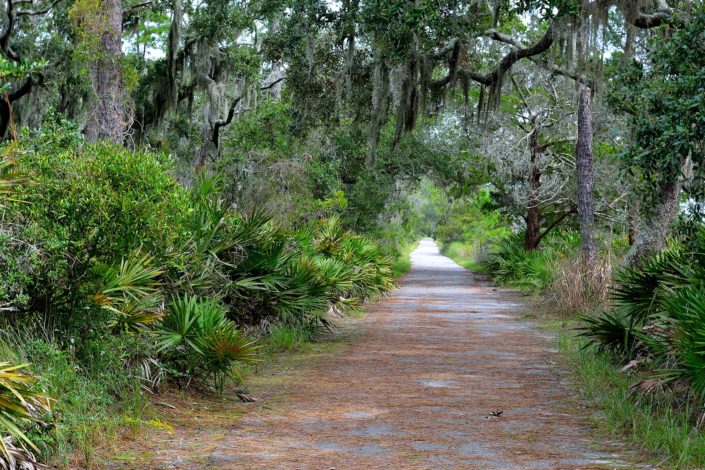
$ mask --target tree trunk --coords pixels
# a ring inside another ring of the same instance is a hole
[[[538,207],[529,207],[526,219],[525,245],[524,247],[526,252],[537,250],[540,246],[540,216]]]
[[[94,143],[102,140],[117,143],[122,143],[125,124],[122,83],[122,31],[123,13],[121,0],[100,0],[101,4],[100,30],[95,32],[100,36],[97,54],[99,58],[91,63],[91,78],[93,89],[91,93],[91,119],[86,129],[86,139]]]
[[[539,208],[540,202],[538,198],[541,186],[541,172],[536,163],[540,150],[538,141],[539,133],[536,128],[530,136],[531,153],[531,167],[528,181],[530,192],[527,217],[526,216],[525,251],[528,252],[540,249],[540,212]]]
[[[174,114],[177,110],[179,99],[179,92],[177,79],[178,69],[177,58],[180,46],[182,34],[183,11],[182,4],[182,0],[173,0],[173,16],[168,35],[167,44],[167,68],[166,73],[167,83],[168,103],[169,111]],[[146,50],[146,42],[145,44],[145,52]]]
[[[639,265],[644,257],[650,256],[656,253],[662,249],[672,220],[676,212],[681,186],[681,181],[672,181],[665,184],[661,193],[661,199],[658,204],[652,206],[643,219],[643,225],[630,249],[622,263],[622,266],[629,267],[634,267]]]
[[[595,221],[594,212],[593,167],[593,137],[591,103],[591,90],[584,86],[580,94],[578,114],[578,138],[576,152],[578,207],[580,228],[581,250],[581,260],[587,270],[592,270],[595,266],[597,255],[594,228]]]

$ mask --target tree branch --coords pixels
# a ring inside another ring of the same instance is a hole
[[[267,85],[260,87],[260,90],[263,91],[267,90],[273,87],[274,86],[287,78],[286,76],[281,76],[283,77],[279,77],[278,79]]]
[[[55,0],[45,7],[38,10],[18,10],[15,17],[24,16],[33,16],[42,15],[47,13],[63,0]],[[21,0],[13,3],[15,4],[26,3],[34,3],[30,0],[30,1],[25,0]]]
[[[570,210],[566,212],[549,226],[542,234],[540,234],[537,240],[537,246],[545,235],[546,235],[560,223],[567,217],[578,212],[576,207],[570,209]]]
[[[553,43],[556,35],[554,25],[551,24],[541,39],[534,45],[527,47],[523,47],[517,42],[512,40],[511,44],[516,47],[502,58],[500,62],[496,68],[487,74],[483,75],[464,69],[458,71],[458,75],[464,75],[476,82],[486,86],[490,86],[499,80],[515,63],[524,58],[529,58],[542,53],[549,49]],[[443,78],[433,82],[433,87],[441,87],[449,83],[452,78],[450,74]],[[496,34],[500,37],[506,37],[495,30],[491,30],[487,33],[491,35]]]
[[[219,137],[220,129],[230,124],[234,118],[235,110],[237,105],[244,95],[240,93],[240,96],[234,99],[229,109],[227,117],[225,120],[220,120],[216,121],[213,131],[212,141],[215,145],[217,149],[219,145]]]
[[[149,0],[144,2],[128,7],[123,9],[123,14],[124,14],[148,5],[152,3],[152,0]]]

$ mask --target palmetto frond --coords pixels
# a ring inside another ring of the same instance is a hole
[[[615,282],[619,287],[613,291],[612,298],[616,306],[636,325],[646,324],[653,314],[663,311],[663,302],[677,286],[688,284],[688,280],[693,273],[689,266],[681,261],[681,254],[674,250],[668,250],[643,261],[643,265],[635,269],[623,268],[614,275]]]
[[[222,393],[225,376],[235,381],[243,381],[241,376],[234,363],[253,363],[260,360],[256,351],[261,346],[255,346],[255,342],[244,336],[234,323],[229,322],[212,329],[204,330],[199,341],[202,354],[202,366],[205,371],[204,379],[212,375],[217,389]]]
[[[34,377],[20,373],[21,369],[25,368],[28,364],[15,365],[5,362],[0,362],[0,431],[8,434],[19,441],[21,446],[29,453],[28,457],[31,461],[31,449],[39,453],[37,448],[21,430],[21,424],[36,421],[39,414],[51,410],[53,398],[34,390],[35,381]],[[14,465],[15,459],[25,454],[11,445],[12,441],[3,436],[0,440],[0,453],[3,459]]]
[[[120,266],[111,266],[101,265],[96,270],[101,279],[95,294],[89,299],[98,306],[106,306],[119,299],[130,299],[138,301],[152,294],[160,284],[155,279],[164,272],[149,265],[154,259],[146,255],[141,257],[135,255],[127,259],[123,259]]]
[[[161,311],[146,308],[141,302],[128,299],[121,299],[104,306],[117,314],[115,317],[112,324],[108,325],[111,328],[116,328],[123,331],[129,331],[133,333],[137,333],[150,324],[156,322],[165,314]]]
[[[18,193],[14,188],[25,183],[27,178],[27,174],[20,172],[11,172],[9,171],[15,164],[13,160],[9,159],[0,160],[0,207],[6,207],[3,203],[5,201],[23,202],[14,196]],[[2,155],[2,157],[6,157],[6,155]]]

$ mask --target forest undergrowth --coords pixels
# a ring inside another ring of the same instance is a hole
[[[569,371],[567,381],[580,399],[580,414],[585,411],[598,436],[623,442],[636,453],[636,458],[663,468],[701,468],[705,463],[705,446],[703,392],[705,380],[700,353],[702,332],[705,327],[705,297],[700,255],[689,251],[687,245],[673,241],[668,250],[649,259],[637,268],[623,268],[615,261],[623,257],[628,247],[627,239],[604,240],[594,271],[586,273],[580,266],[580,240],[573,232],[560,231],[547,241],[541,252],[524,252],[522,233],[496,241],[494,248],[484,255],[483,265],[499,285],[516,289],[541,299],[538,318],[542,326],[556,333],[560,361]]]
[[[294,225],[284,224],[267,210],[237,211],[225,201],[219,174],[202,172],[189,188],[176,181],[171,160],[164,154],[132,152],[107,144],[85,145],[70,124],[64,123],[6,145],[4,153],[12,158],[14,174],[27,179],[27,183],[11,187],[0,227],[0,301],[2,320],[0,398],[10,402],[0,422],[15,440],[5,442],[9,453],[42,469],[35,456],[62,467],[100,467],[102,453],[122,436],[135,437],[147,432],[173,433],[173,427],[149,406],[166,390],[250,400],[245,393],[247,373],[277,355],[305,353],[320,336],[336,333],[335,320],[358,313],[366,304],[389,294],[396,286],[394,279],[409,270],[411,241],[395,231],[379,241],[348,231],[336,214],[318,212]]]

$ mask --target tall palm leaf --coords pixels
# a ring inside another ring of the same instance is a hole
[[[0,207],[6,207],[3,203],[3,201],[7,201],[24,202],[14,196],[18,193],[14,188],[25,183],[27,176],[25,173],[19,172],[8,172],[15,164],[13,160],[9,159],[4,160],[0,160]]]
[[[20,369],[25,368],[28,364],[15,365],[5,362],[0,362],[0,431],[4,432],[17,439],[22,447],[27,451],[40,451],[21,430],[21,424],[38,421],[38,415],[51,410],[52,398],[44,394],[33,390],[35,383],[34,377],[20,373]],[[22,453],[10,446],[4,437],[0,435],[0,453],[5,460],[11,462],[10,467],[14,466],[16,457],[22,457]],[[0,467],[3,462],[0,458]]]

